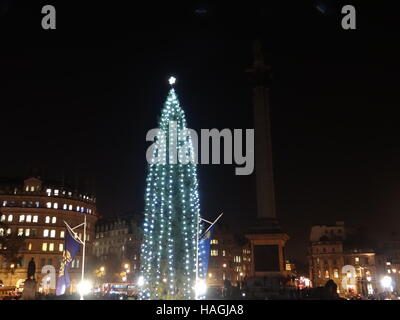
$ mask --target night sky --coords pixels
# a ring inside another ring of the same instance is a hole
[[[184,5],[169,1],[163,4],[137,5],[130,9],[118,1],[86,7],[50,1],[57,8],[57,31],[45,31],[40,28],[40,1],[27,7],[19,1],[0,1],[0,22],[2,38],[0,57],[1,151],[0,176],[25,177],[31,168],[39,168],[46,177],[60,180],[63,175],[90,191],[94,183],[97,196],[99,213],[104,216],[143,211],[144,183],[147,168],[145,153],[149,143],[144,140],[148,130],[155,127],[169,87],[167,81],[170,74],[177,77],[176,89],[187,116],[189,127],[198,130],[202,128],[252,128],[252,88],[245,70],[252,65],[252,47],[254,39],[261,38],[266,62],[271,65],[273,76],[271,92],[273,150],[277,213],[284,230],[291,236],[287,249],[288,257],[304,260],[310,227],[314,224],[334,223],[339,220],[369,228],[372,236],[380,240],[391,231],[399,228],[400,192],[399,72],[399,46],[395,12],[386,2],[371,9],[352,1],[357,7],[357,30],[345,31],[341,29],[340,5],[335,1],[268,2],[264,4],[188,2]],[[210,219],[224,211],[223,223],[239,231],[246,231],[255,215],[255,176],[234,176],[234,165],[199,165],[199,172],[202,215]]]

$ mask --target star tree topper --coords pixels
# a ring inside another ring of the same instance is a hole
[[[168,81],[171,86],[175,84],[176,80],[176,78],[172,76],[171,76]]]

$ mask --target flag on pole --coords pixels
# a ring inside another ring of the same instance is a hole
[[[82,243],[81,241],[74,231],[66,224],[68,233],[66,231],[65,243],[62,261],[59,272],[59,275],[57,279],[56,294],[58,296],[64,294],[66,289],[70,286],[70,280],[68,272],[71,264],[79,250],[80,246]]]
[[[209,259],[210,253],[210,247],[212,234],[214,229],[214,225],[212,225],[208,231],[206,233],[200,240],[199,246],[200,250],[200,259],[202,266],[200,270],[201,270],[202,274],[199,274],[200,278],[205,279],[206,279],[208,268]]]

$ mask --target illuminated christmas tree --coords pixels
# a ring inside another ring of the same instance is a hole
[[[200,210],[196,164],[194,151],[191,138],[187,129],[185,116],[173,87],[171,87],[164,105],[159,122],[158,131],[152,151],[146,183],[145,202],[144,234],[141,257],[141,286],[140,299],[195,299],[194,287],[197,273],[202,272],[202,269],[196,270],[198,258],[199,210]],[[171,76],[170,81],[171,86],[175,83],[175,79]]]

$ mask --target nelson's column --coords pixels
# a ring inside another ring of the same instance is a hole
[[[248,286],[255,288],[259,287],[269,291],[278,291],[281,279],[286,276],[284,247],[289,236],[282,231],[276,216],[273,175],[272,152],[269,97],[269,87],[271,75],[269,66],[265,66],[260,42],[256,41],[254,45],[254,63],[252,68],[246,71],[250,74],[254,89],[254,118],[255,140],[255,167],[257,198],[257,217],[254,226],[245,236],[250,240],[252,256],[251,269],[251,276],[248,280]]]

